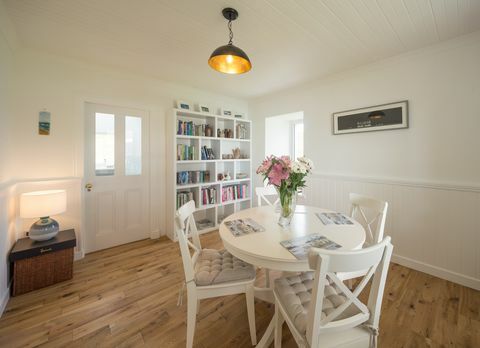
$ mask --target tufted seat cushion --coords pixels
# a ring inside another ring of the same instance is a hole
[[[204,286],[228,282],[254,280],[256,275],[255,268],[251,265],[235,257],[225,250],[203,249],[202,250],[195,265],[195,281],[198,286]]]
[[[276,296],[299,332],[305,334],[306,330],[308,307],[310,303],[312,291],[314,284],[314,272],[306,272],[298,275],[276,279],[275,281],[274,290]],[[324,318],[348,299],[332,281],[330,284],[325,286],[324,295],[321,318]],[[334,320],[344,319],[354,315],[360,312],[355,305],[350,305],[347,309],[336,318]]]

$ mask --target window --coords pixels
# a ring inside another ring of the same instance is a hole
[[[142,120],[140,117],[130,116],[126,116],[125,119],[125,175],[141,175],[142,171]]]
[[[293,122],[293,142],[292,140],[293,146],[293,151],[292,149],[293,158],[296,159],[299,157],[303,157],[304,155],[304,127],[303,120],[301,120]]]
[[[95,115],[95,175],[102,176],[114,175],[115,169],[115,117],[113,114],[97,113]]]

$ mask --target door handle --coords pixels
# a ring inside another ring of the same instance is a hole
[[[88,192],[92,191],[93,185],[94,184],[88,183],[85,185],[85,187]]]

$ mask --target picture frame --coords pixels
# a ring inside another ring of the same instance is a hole
[[[190,103],[181,100],[177,100],[176,103],[176,107],[179,109],[188,110],[192,110],[192,107]]]
[[[408,120],[408,100],[402,101],[368,107],[332,113],[332,131],[334,135],[375,131],[401,129],[409,127]]]
[[[245,114],[244,113],[236,112],[234,114],[234,118],[240,119],[244,119],[245,118]]]
[[[202,113],[211,113],[211,109],[209,105],[205,104],[198,104],[198,111]]]
[[[233,117],[233,112],[230,110],[232,109],[220,108],[220,115],[222,116]]]
[[[38,130],[38,134],[41,135],[50,135],[51,123],[51,113],[45,110],[43,110],[39,112]]]

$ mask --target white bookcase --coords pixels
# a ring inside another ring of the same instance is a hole
[[[251,207],[252,191],[252,148],[251,144],[252,134],[252,124],[250,120],[180,109],[173,109],[167,113],[167,199],[166,206],[167,236],[175,241],[175,215],[177,207],[177,193],[184,192],[192,192],[197,209],[194,215],[200,233],[205,233],[217,229],[223,218],[237,211]],[[211,136],[186,135],[178,134],[179,121],[186,122],[192,122],[196,125],[206,124],[210,126],[212,132]],[[200,182],[181,184],[177,182],[177,172],[209,171],[210,177],[209,182]],[[245,185],[245,197],[226,201],[222,200],[222,189],[234,185]],[[179,160],[177,148],[179,144],[194,147],[194,159],[186,160]],[[212,204],[204,204],[202,200],[202,188],[216,188],[216,202]],[[217,129],[231,129],[233,133],[233,138],[217,137]],[[215,159],[202,159],[202,150],[203,146],[212,149]],[[237,159],[223,159],[222,155],[233,154],[233,150],[239,148],[243,158]],[[218,174],[225,174],[229,172],[230,180],[218,180]],[[244,138],[240,139],[236,130],[241,127]],[[202,221],[205,225],[206,220],[211,221],[209,226],[199,226]]]

